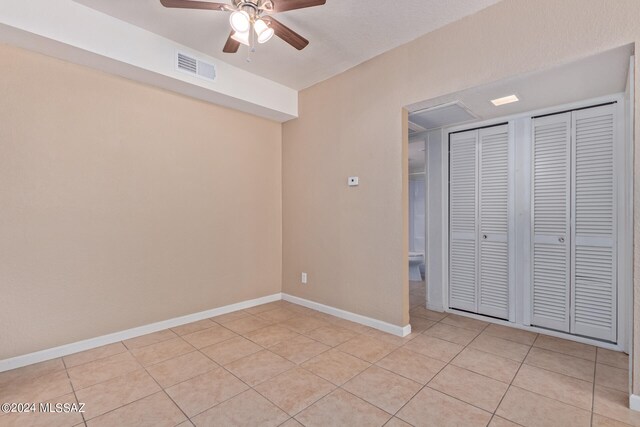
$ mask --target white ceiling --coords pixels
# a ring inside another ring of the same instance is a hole
[[[629,59],[633,52],[633,45],[626,45],[553,68],[500,81],[417,103],[407,107],[410,112],[410,120],[415,116],[419,116],[422,110],[455,101],[460,101],[480,120],[486,120],[518,114],[623,92],[626,84],[629,66]],[[490,100],[515,93],[520,98],[518,102],[497,107],[492,105]]]
[[[623,92],[627,81],[630,57],[633,53],[633,45],[626,45],[550,69],[516,77],[469,89],[421,102],[408,106],[410,123],[417,124],[419,129],[429,123],[425,116],[439,106],[445,107],[442,111],[446,114],[446,106],[453,102],[461,102],[478,118],[465,121],[470,123],[485,120],[489,120],[600,97]],[[425,169],[424,133],[418,131],[409,139],[409,169],[411,173],[421,172]],[[492,105],[489,100],[516,93],[520,98],[519,102],[498,107]],[[454,113],[447,125],[461,124],[466,122],[455,122],[457,117]]]
[[[276,15],[277,19],[310,40],[310,45],[302,51],[298,51],[281,40],[274,37],[269,43],[258,46],[257,51],[251,54],[252,62],[246,62],[247,50],[244,46],[237,54],[223,54],[222,48],[229,34],[228,14],[223,12],[199,10],[165,9],[158,0],[74,0],[77,2],[162,36],[256,74],[297,90],[305,88],[335,75],[384,52],[496,3],[501,0],[327,0],[327,5],[300,10],[291,11]]]

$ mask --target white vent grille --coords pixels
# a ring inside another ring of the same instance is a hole
[[[193,58],[178,52],[177,57],[177,63],[179,69],[185,71],[195,74],[197,73],[197,59]]]
[[[207,80],[214,81],[216,77],[216,70],[214,65],[197,59],[192,56],[179,52],[177,54],[176,61],[177,69],[184,72],[188,73]]]
[[[463,104],[459,101],[439,105],[415,112],[410,114],[409,120],[415,124],[420,126],[425,129],[433,129],[468,122],[478,118]]]

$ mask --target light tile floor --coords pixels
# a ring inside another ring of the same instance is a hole
[[[85,414],[0,414],[0,426],[263,426],[516,426],[640,426],[640,414],[627,410],[627,355],[585,345],[424,309],[424,282],[411,285],[411,322],[415,331],[408,337],[401,338],[281,301],[167,330],[0,374],[0,402],[21,402],[86,403]]]

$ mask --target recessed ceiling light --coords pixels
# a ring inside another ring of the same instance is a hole
[[[491,100],[491,103],[495,106],[499,106],[511,103],[518,102],[519,98],[515,95],[510,95],[504,97]]]

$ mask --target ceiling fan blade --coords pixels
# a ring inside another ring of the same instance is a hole
[[[232,31],[227,40],[223,49],[224,54],[225,53],[235,53],[238,51],[240,44],[241,43],[237,41],[230,36],[234,33]]]
[[[160,0],[162,5],[168,8],[184,8],[193,9],[216,10],[225,11],[230,10],[229,4],[202,1],[182,0]]]
[[[282,12],[292,10],[324,5],[326,2],[326,0],[273,0],[274,7],[273,10],[275,12]]]
[[[309,43],[309,41],[300,35],[283,24],[272,17],[266,17],[262,19],[264,19],[274,31],[275,35],[277,36],[295,48],[301,50],[305,48]]]

